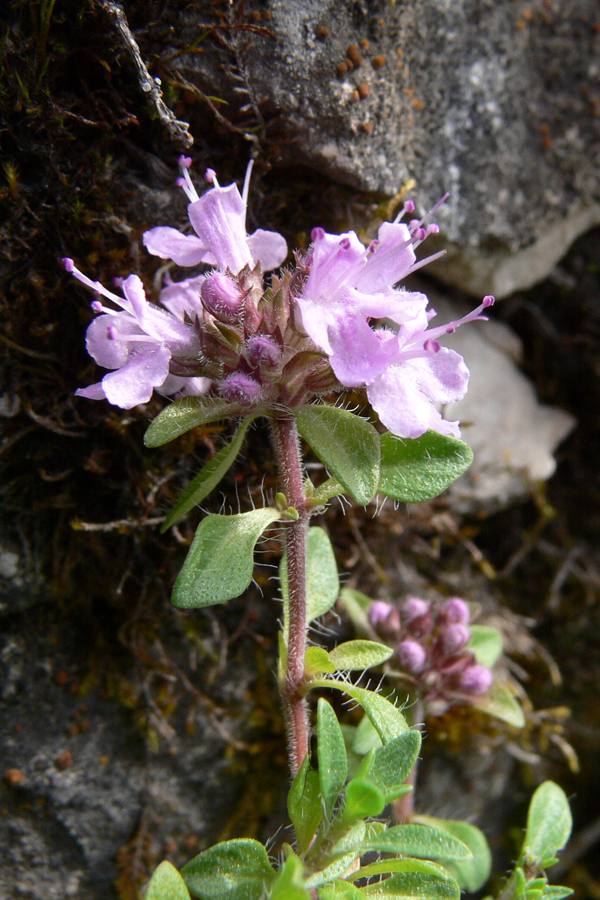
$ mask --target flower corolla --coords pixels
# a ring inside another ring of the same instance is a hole
[[[92,304],[94,312],[99,313],[87,329],[86,346],[89,353],[100,366],[112,370],[97,383],[76,391],[76,395],[94,399],[106,399],[114,405],[127,409],[148,401],[156,388],[166,395],[178,393],[203,394],[211,384],[207,378],[183,377],[172,372],[172,359],[178,359],[181,372],[185,360],[194,361],[198,355],[200,346],[197,332],[170,313],[148,302],[142,282],[137,275],[130,275],[122,284],[123,298],[108,290],[100,282],[93,282],[77,269],[71,259],[65,258],[63,262],[66,269],[85,285],[116,305],[118,310],[107,306],[97,299]]]
[[[314,229],[312,249],[309,254],[310,272],[304,290],[297,302],[304,329],[329,357],[332,368],[340,383],[348,387],[366,386],[368,399],[384,425],[400,437],[417,438],[430,429],[459,438],[458,423],[444,420],[437,407],[463,398],[467,390],[469,373],[462,357],[454,351],[440,345],[438,338],[468,321],[483,318],[482,310],[494,302],[489,296],[473,313],[439,328],[428,328],[435,311],[427,310],[428,298],[424,294],[394,287],[398,282],[442,253],[417,262],[415,250],[429,234],[438,232],[437,226],[414,220],[407,225],[398,221],[405,212],[412,212],[414,206],[409,200],[395,221],[381,225],[377,239],[366,248],[353,231],[342,235],[327,234],[321,229]],[[389,319],[397,329],[372,327],[370,319]]]
[[[264,272],[280,267],[288,253],[285,239],[278,233],[259,229],[249,236],[246,231],[246,213],[252,162],[248,166],[241,196],[236,184],[221,187],[213,170],[207,170],[207,178],[214,186],[200,197],[189,175],[190,159],[182,156],[179,161],[183,175],[177,180],[189,199],[188,216],[196,235],[185,235],[174,228],[166,226],[155,227],[144,233],[143,242],[149,252],[164,259],[170,259],[183,268],[204,263],[237,275],[246,265],[252,268],[259,262]]]

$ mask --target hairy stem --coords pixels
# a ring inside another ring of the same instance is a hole
[[[288,505],[295,508],[299,516],[297,520],[286,523],[285,545],[287,560],[289,603],[287,663],[284,683],[281,688],[288,739],[288,747],[291,772],[295,776],[308,751],[309,732],[307,704],[301,693],[304,679],[307,625],[306,616],[306,562],[308,525],[310,514],[306,507],[304,492],[304,477],[296,419],[291,415],[280,414],[272,419],[272,429],[279,474]]]

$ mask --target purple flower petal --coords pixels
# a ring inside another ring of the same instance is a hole
[[[288,250],[286,241],[280,233],[259,229],[247,238],[248,245],[252,256],[255,261],[260,263],[263,271],[270,271],[280,267],[286,258]]]
[[[189,327],[164,310],[148,303],[141,279],[136,275],[131,275],[123,283],[123,292],[130,303],[142,331],[155,341],[169,344],[172,351],[182,355],[193,355],[199,351],[199,342],[197,334]]]
[[[369,384],[379,377],[388,367],[395,349],[394,335],[390,333],[393,341],[387,341],[372,329],[363,317],[356,316],[344,318],[339,316],[330,326],[328,331],[332,352],[330,356],[330,363],[336,376],[341,383],[349,387]]]
[[[152,395],[154,388],[160,387],[166,380],[169,373],[170,351],[164,346],[160,345],[152,347],[146,346],[142,349],[137,349],[133,351],[125,365],[113,372],[108,373],[102,380],[102,384],[106,398],[110,403],[125,409],[130,409],[139,404],[148,402]]]
[[[420,390],[428,399],[435,403],[443,404],[457,401],[463,398],[467,392],[470,373],[462,357],[455,351],[448,348],[442,348],[434,353],[430,353],[424,358],[412,360],[411,366]]]
[[[410,231],[406,225],[402,224],[386,222],[379,228],[377,244],[374,248],[356,282],[356,289],[370,293],[374,293],[391,287],[407,275],[414,264],[416,259],[412,244]]]
[[[125,364],[129,355],[129,350],[122,337],[134,333],[140,334],[140,330],[130,316],[126,313],[119,313],[114,315],[100,315],[91,322],[86,331],[86,349],[99,366],[110,369],[116,369]]]
[[[180,266],[192,266],[204,262],[212,262],[211,255],[200,239],[194,235],[184,235],[174,228],[163,226],[158,226],[143,233],[143,242],[148,252],[164,259],[170,259]]]
[[[88,386],[84,388],[80,388],[75,391],[75,395],[89,399],[98,400],[106,399],[106,396],[102,382],[100,382]]]
[[[193,320],[198,315],[202,321],[204,312],[200,297],[200,287],[206,276],[203,275],[178,282],[171,283],[160,292],[160,301],[164,307],[182,322],[186,314]]]
[[[431,426],[431,403],[419,390],[414,382],[409,363],[403,366],[391,366],[383,376],[367,387],[368,398],[384,426],[393,433],[403,438],[416,438],[425,433]]]
[[[203,245],[210,249],[219,268],[223,270],[228,269],[235,274],[239,273],[244,266],[254,264],[248,243],[245,226],[246,208],[236,184],[232,184],[224,188],[213,188],[188,206],[188,214],[191,222]]]

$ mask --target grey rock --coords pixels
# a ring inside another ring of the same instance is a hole
[[[550,6],[537,1],[525,8],[511,0],[419,0],[390,4],[375,0],[343,4],[325,0],[270,0],[263,8],[270,17],[250,32],[237,23],[222,31],[221,50],[204,45],[204,54],[181,54],[174,63],[188,80],[229,100],[229,117],[246,104],[247,125],[261,126],[261,118],[286,137],[278,145],[281,163],[304,163],[352,186],[392,196],[414,182],[414,196],[423,211],[430,207],[448,190],[451,196],[436,215],[446,239],[454,245],[455,264],[439,274],[476,293],[507,293],[545,275],[579,232],[600,221],[597,200],[600,190],[600,43],[596,0],[563,0]],[[177,20],[177,34],[184,41],[192,39],[211,11],[197,4]],[[348,56],[348,46],[367,40],[370,48],[360,51],[364,63],[340,77],[337,66]],[[511,261],[511,253],[531,247],[531,253]],[[357,101],[358,88],[369,95]]]
[[[529,494],[535,483],[549,479],[555,470],[554,450],[576,425],[575,418],[563,410],[538,403],[533,385],[518,368],[514,360],[520,357],[519,339],[504,323],[492,321],[473,323],[458,330],[443,342],[463,355],[471,372],[468,394],[462,401],[447,406],[444,413],[446,418],[461,421],[462,437],[474,451],[474,464],[449,490],[451,502],[457,509],[468,510],[483,508],[489,510],[504,506]],[[433,306],[437,310],[440,323],[457,318],[457,310],[442,298],[429,291]]]
[[[211,843],[229,820],[243,790],[244,774],[232,775],[232,750],[246,737],[253,700],[248,699],[253,678],[252,659],[237,661],[222,674],[217,690],[220,702],[228,704],[221,718],[198,703],[179,702],[177,712],[167,721],[158,714],[152,724],[163,734],[151,752],[131,714],[117,699],[103,698],[97,689],[86,692],[84,716],[78,713],[83,701],[73,688],[86,671],[86,635],[72,622],[61,632],[52,620],[35,633],[15,616],[0,645],[0,757],[3,761],[0,785],[0,843],[3,859],[0,869],[0,898],[10,900],[49,900],[76,897],[80,900],[117,900],[114,883],[119,872],[118,853],[138,836],[138,852],[148,866],[148,854],[158,862],[168,854],[179,865]],[[181,652],[180,637],[167,651],[175,656]],[[68,728],[85,718],[86,726],[75,733]],[[21,774],[17,784],[5,775],[13,769]],[[61,669],[69,674],[69,681],[55,677]]]
[[[43,579],[32,556],[19,548],[14,542],[0,534],[0,616],[22,611],[38,603],[44,596],[43,588],[44,584]]]

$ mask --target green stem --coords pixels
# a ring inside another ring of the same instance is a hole
[[[305,676],[305,661],[307,628],[306,611],[306,564],[308,523],[311,515],[306,505],[304,489],[304,474],[299,445],[299,439],[296,421],[292,414],[279,414],[272,419],[272,431],[280,478],[288,505],[295,508],[298,513],[298,520],[285,523],[285,547],[287,555],[289,610],[287,660],[285,679],[281,689],[288,739],[288,748],[292,778],[296,775],[308,751],[309,735],[308,708],[302,692]]]

